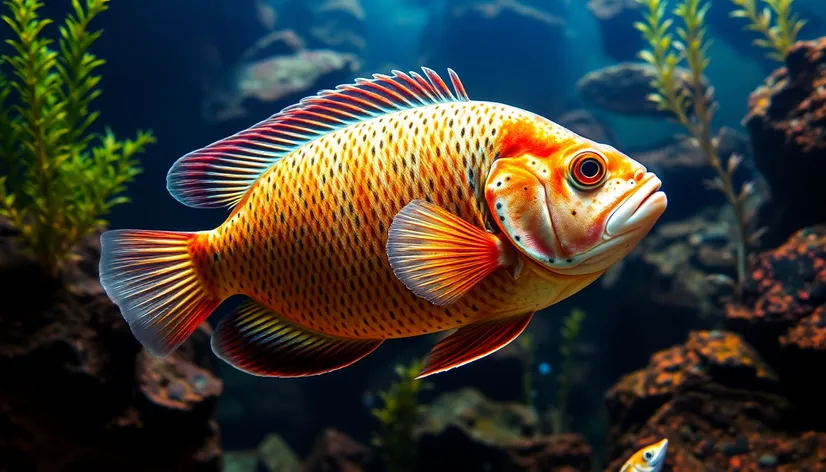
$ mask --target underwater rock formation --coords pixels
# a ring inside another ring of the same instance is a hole
[[[205,336],[197,334],[169,357],[158,360],[144,353],[98,282],[97,264],[100,249],[97,236],[88,239],[77,249],[78,259],[59,281],[45,275],[40,266],[22,254],[15,233],[0,220],[0,295],[4,302],[0,310],[0,377],[4,386],[0,391],[0,471],[85,471],[114,470],[126,472],[152,471],[199,472],[219,471],[222,457],[217,424],[212,417],[223,385],[204,362],[198,344]]]
[[[417,471],[454,470],[549,471],[578,470],[591,470],[591,448],[583,437],[577,434],[541,435],[538,416],[529,406],[519,403],[492,402],[473,389],[463,389],[444,394],[427,407],[421,423],[416,429],[417,447]]]
[[[759,254],[753,262],[744,284],[740,301],[728,304],[725,311],[727,325],[741,333],[759,350],[770,364],[775,365],[791,397],[808,412],[809,419],[826,421],[826,407],[822,403],[824,392],[812,387],[812,370],[819,370],[826,360],[826,225],[799,230],[785,243],[777,248]]]
[[[360,66],[360,60],[354,55],[341,53],[330,49],[307,49],[303,41],[292,31],[280,31],[263,38],[244,55],[248,59],[235,70],[230,89],[215,92],[206,99],[203,105],[203,119],[209,123],[217,123],[250,116],[269,116],[276,110],[295,103],[302,98],[315,93],[320,89],[332,88],[351,79]],[[264,50],[270,55],[262,55]]]
[[[557,116],[563,109],[564,93],[566,76],[564,55],[566,50],[565,22],[563,18],[516,0],[477,0],[469,2],[445,2],[442,11],[432,15],[422,34],[419,62],[437,70],[449,67],[455,69],[463,81],[471,98],[498,101],[525,108],[550,118]],[[542,49],[542,55],[530,47],[515,49],[512,44],[537,45],[553,45]],[[474,38],[472,47],[468,47],[468,38]],[[496,58],[494,68],[491,59]],[[558,4],[564,2],[544,2]]]
[[[660,221],[680,219],[696,212],[698,208],[704,208],[725,203],[719,192],[708,191],[703,182],[714,178],[716,174],[709,164],[703,151],[682,137],[677,137],[653,149],[641,150],[628,150],[629,155],[657,174],[669,191],[669,208]],[[757,194],[768,194],[765,182],[755,168],[753,154],[748,137],[730,128],[720,128],[717,136],[719,155],[726,158],[735,153],[743,158],[734,182],[738,185],[745,180],[754,182]]]
[[[278,25],[278,29],[287,28],[294,31],[304,39],[309,49],[332,49],[339,52],[346,53],[361,54],[366,46],[366,31],[365,12],[359,0],[290,0],[281,5],[275,10],[278,17],[290,20],[282,25]]]
[[[358,472],[362,470],[369,469],[371,465],[375,466],[374,456],[373,452],[369,447],[358,442],[342,432],[332,429],[327,429],[318,437],[310,455],[305,462],[303,471],[308,472]]]
[[[633,28],[634,21],[639,21],[642,17],[640,6],[637,0],[589,0],[587,5],[588,9],[597,20],[601,32],[602,48],[607,55],[619,61],[635,60],[638,53],[645,46],[642,39]]]
[[[786,58],[785,66],[775,71],[749,96],[749,112],[744,120],[755,149],[755,162],[770,184],[773,196],[780,211],[780,221],[770,229],[773,240],[778,243],[800,228],[826,222],[826,186],[822,184],[826,172],[826,36],[816,41],[800,42],[794,46]]]
[[[607,453],[608,470],[617,470],[630,455],[642,446],[665,437],[670,440],[665,470],[684,471],[728,470],[754,471],[767,469],[789,471],[822,470],[823,452],[826,448],[826,433],[801,430],[796,427],[801,413],[782,393],[783,389],[777,376],[761,360],[755,351],[736,334],[722,331],[693,331],[685,343],[654,354],[646,368],[625,376],[605,395],[610,418],[609,449]]]
[[[639,62],[624,62],[587,73],[577,83],[577,88],[582,98],[592,104],[608,111],[634,116],[667,117],[673,116],[669,111],[660,110],[655,103],[649,100],[648,96],[655,92],[650,83],[654,77],[653,66]],[[686,69],[678,69],[675,73],[678,81],[685,83],[689,73]]]

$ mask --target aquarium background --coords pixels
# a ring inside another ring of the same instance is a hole
[[[818,470],[826,464],[826,412],[809,382],[820,381],[826,345],[826,237],[822,178],[826,163],[826,5],[822,0],[795,0],[792,9],[807,21],[799,39],[815,40],[794,58],[795,79],[784,83],[780,64],[751,42],[760,35],[743,30],[748,20],[729,17],[732,1],[713,0],[706,21],[711,44],[706,78],[719,104],[712,128],[721,131],[721,157],[736,153],[745,157],[733,181],[751,181],[760,197],[755,224],[768,229],[752,249],[745,295],[737,300],[715,274],[735,275],[730,209],[722,195],[703,186],[713,174],[695,149],[676,140],[686,129],[645,102],[649,90],[637,52],[648,47],[632,24],[643,16],[634,0],[114,0],[94,24],[105,31],[92,50],[103,59],[98,128],[129,136],[137,129],[151,129],[157,141],[139,158],[143,171],[128,188],[130,203],[117,206],[107,218],[109,228],[200,230],[219,226],[228,212],[197,210],[179,204],[166,192],[165,175],[176,158],[242,129],[319,90],[391,70],[456,69],[472,99],[498,101],[539,113],[597,141],[610,143],[662,176],[670,207],[640,247],[592,286],[537,315],[519,341],[491,357],[431,378],[418,394],[414,433],[387,447],[389,426],[373,413],[388,403],[379,393],[389,391],[403,404],[405,387],[417,389],[406,371],[427,353],[437,337],[394,340],[347,369],[307,379],[265,379],[242,374],[211,356],[205,337],[189,346],[189,362],[212,375],[188,376],[189,363],[176,371],[178,388],[165,381],[163,364],[139,372],[137,386],[111,389],[107,394],[130,396],[140,411],[146,403],[161,405],[155,415],[177,433],[158,446],[135,424],[119,436],[124,458],[138,451],[157,462],[124,464],[99,447],[121,413],[98,411],[84,397],[88,382],[108,383],[105,369],[80,380],[49,372],[87,368],[82,351],[68,368],[56,347],[15,358],[43,333],[20,318],[27,301],[8,302],[5,311],[7,335],[0,365],[9,394],[0,397],[0,472],[124,470],[425,470],[617,470],[633,451],[667,436],[670,442],[668,470]],[[37,390],[43,418],[12,413],[28,385]],[[6,270],[7,296],[19,300],[21,290],[41,290]],[[47,0],[41,15],[59,20],[65,16],[70,0]],[[77,424],[105,423],[68,442],[60,438]],[[49,443],[54,458],[45,460],[39,450]],[[135,366],[109,363],[107,368],[133,370]],[[83,413],[65,413],[75,404],[84,405]],[[209,320],[214,324],[226,310],[225,305]],[[176,457],[177,439],[188,453]],[[788,139],[762,138],[783,131]],[[195,424],[178,432],[175,424]]]

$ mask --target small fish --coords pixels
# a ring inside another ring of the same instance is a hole
[[[497,351],[518,337],[536,312],[580,291],[635,247],[665,210],[667,202],[659,178],[613,147],[593,142],[533,113],[499,103],[470,100],[458,76],[449,69],[451,88],[433,71],[423,67],[424,74],[395,72],[391,76],[378,74],[305,99],[258,124],[180,158],[167,173],[167,189],[180,202],[194,208],[233,208],[225,222],[213,230],[194,232],[115,230],[101,235],[100,281],[139,341],[152,355],[163,356],[178,347],[226,298],[242,294],[250,300],[220,320],[211,339],[214,353],[236,368],[258,376],[295,377],[321,374],[348,366],[374,351],[386,340],[456,330],[433,347],[420,377],[458,367]]]
[[[619,472],[659,472],[663,466],[667,452],[668,440],[664,439],[654,444],[645,447],[634,453],[622,467]]]

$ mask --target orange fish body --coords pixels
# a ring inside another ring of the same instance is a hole
[[[464,364],[499,349],[523,332],[533,313],[581,290],[625,254],[646,234],[666,205],[655,176],[612,148],[593,143],[539,116],[507,105],[469,100],[458,78],[451,72],[452,90],[427,68],[424,75],[395,73],[318,94],[252,127],[181,158],[168,173],[168,189],[181,202],[196,207],[235,206],[229,218],[215,230],[195,233],[124,230],[104,233],[100,280],[140,341],[155,355],[163,355],[178,346],[225,298],[241,294],[252,300],[220,322],[213,338],[213,350],[231,364],[253,374],[285,377],[317,374],[341,368],[372,352],[384,340],[461,328],[434,348],[422,376]],[[630,229],[615,237],[607,233],[624,225]]]
[[[624,464],[618,472],[659,472],[663,467],[667,453],[668,439],[663,439],[660,441],[643,448],[634,453]]]

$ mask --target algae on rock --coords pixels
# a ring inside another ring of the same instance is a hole
[[[91,132],[100,112],[90,110],[90,105],[100,94],[98,68],[105,62],[88,50],[103,32],[89,30],[90,23],[108,8],[109,0],[71,0],[71,12],[58,28],[59,37],[56,42],[45,33],[53,21],[38,15],[43,3],[37,0],[8,0],[4,2],[8,12],[1,17],[13,33],[6,41],[13,53],[0,58],[0,66],[8,66],[12,76],[0,76],[0,216],[7,218],[19,233],[28,250],[52,273],[59,272],[61,265],[72,258],[72,250],[78,242],[105,224],[103,217],[116,205],[128,201],[122,192],[139,171],[136,156],[155,140],[150,132],[138,132],[134,139],[118,140],[108,128],[103,134]]]

